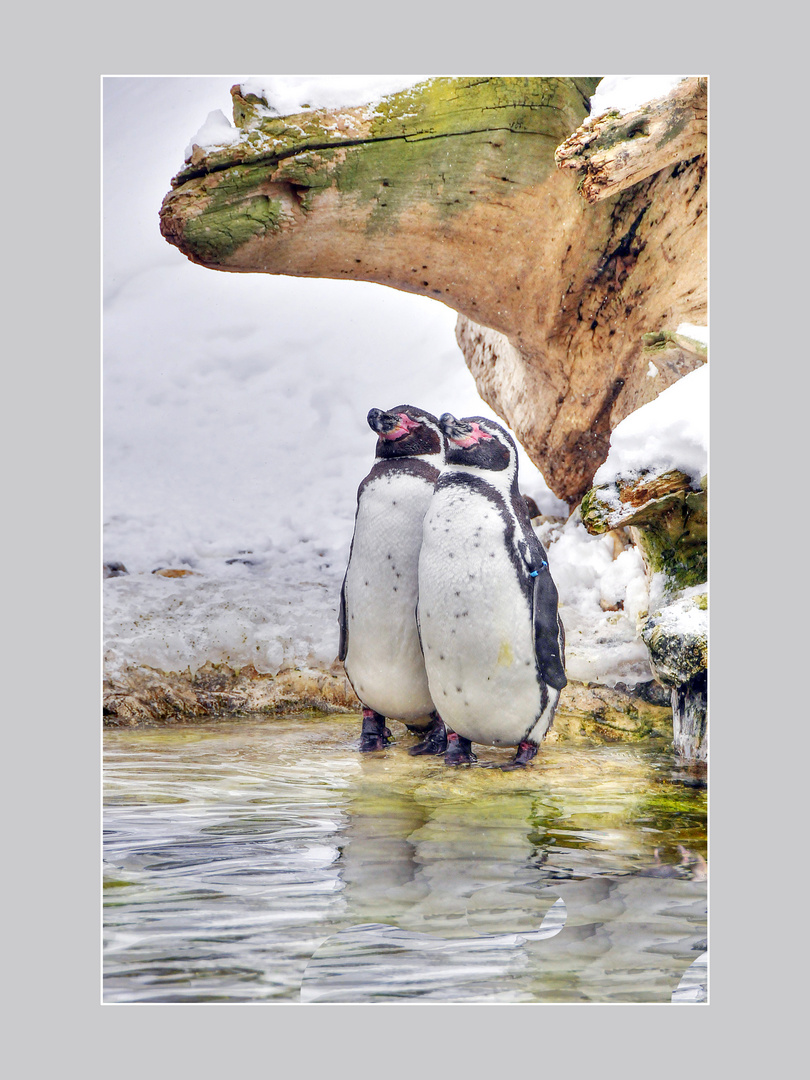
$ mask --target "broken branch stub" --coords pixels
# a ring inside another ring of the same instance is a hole
[[[560,168],[573,170],[580,175],[580,193],[590,204],[616,194],[666,168],[707,153],[707,80],[703,78],[684,79],[665,98],[651,102],[625,114],[608,112],[577,129],[556,151],[555,159]]]

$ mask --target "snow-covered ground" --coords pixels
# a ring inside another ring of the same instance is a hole
[[[612,432],[608,457],[594,475],[594,485],[611,484],[618,476],[627,477],[645,470],[662,473],[676,468],[697,482],[708,472],[708,435],[709,373],[707,364],[689,373],[660,393],[658,397],[625,418]]]
[[[286,666],[329,666],[337,655],[337,598],[351,540],[357,485],[372,464],[374,437],[364,420],[369,408],[409,403],[439,414],[495,416],[481,400],[454,339],[455,313],[436,301],[367,283],[219,273],[193,265],[160,237],[157,212],[192,138],[212,111],[229,111],[229,87],[245,77],[107,78],[104,102],[104,561],[122,563],[129,573],[104,580],[105,672],[113,678],[129,665],[146,665],[165,670],[193,670],[210,660],[274,673]],[[614,559],[611,538],[590,536],[575,518],[564,525],[541,527],[568,631],[568,676],[611,684],[650,678],[645,648],[635,635],[635,614],[647,604],[640,555],[630,548]],[[290,101],[317,107],[329,87],[310,76],[275,77],[274,106],[286,112]],[[521,486],[547,516],[566,513],[525,454],[520,464]],[[357,102],[384,91],[369,84],[341,88]],[[190,570],[182,577],[164,577],[153,570]],[[335,89],[328,104],[346,103]]]

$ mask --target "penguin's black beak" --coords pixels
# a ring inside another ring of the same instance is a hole
[[[439,422],[441,429],[447,438],[453,440],[462,439],[467,436],[472,432],[472,425],[462,420],[458,420],[451,414],[447,412],[440,417]]]
[[[373,408],[369,411],[367,418],[367,422],[372,429],[379,434],[386,434],[394,430],[401,422],[400,418],[398,415],[380,410],[381,409]]]

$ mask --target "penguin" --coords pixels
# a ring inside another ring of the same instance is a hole
[[[564,667],[564,628],[558,612],[558,593],[551,576],[546,553],[533,531],[525,500],[517,488],[517,447],[509,434],[497,423],[477,415],[459,420],[447,412],[438,421],[446,439],[445,462],[424,520],[418,567],[418,625],[431,696],[446,725],[448,745],[444,763],[451,765],[476,762],[470,743],[517,747],[516,755],[504,769],[522,768],[533,758],[554,717],[561,691],[567,682]]]
[[[423,522],[444,457],[444,438],[435,416],[407,404],[389,410],[371,409],[366,420],[378,436],[374,466],[359,486],[353,538],[341,593],[339,617],[340,633],[339,654],[348,678],[363,707],[363,716],[360,751],[382,750],[392,738],[384,719],[398,719],[425,738],[408,752],[412,754],[437,754],[446,751],[446,731],[430,695],[416,623],[417,569]]]

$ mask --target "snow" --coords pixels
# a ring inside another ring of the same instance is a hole
[[[243,95],[251,93],[266,100],[271,109],[279,115],[295,114],[305,109],[352,107],[373,103],[391,94],[399,92],[431,77],[427,75],[334,75],[270,76],[252,76],[240,83]]]
[[[566,634],[566,672],[570,680],[596,683],[613,687],[618,683],[633,684],[651,679],[647,648],[636,634],[636,616],[647,608],[647,587],[641,556],[637,548],[629,546],[614,558],[614,543],[610,536],[594,536],[588,533],[575,511],[563,526],[546,524],[536,530],[541,541],[548,549],[549,566],[559,593],[561,614]]]
[[[375,439],[365,420],[369,408],[411,403],[436,414],[496,416],[481,400],[454,337],[456,314],[437,301],[367,283],[219,273],[192,264],[160,237],[157,210],[182,162],[181,149],[203,116],[212,133],[222,132],[230,89],[240,76],[209,78],[106,78],[104,93],[104,561],[124,563],[128,573],[104,581],[105,674],[115,679],[129,664],[192,672],[209,661],[273,673],[285,667],[327,668],[338,654],[337,608],[353,527],[357,486],[372,464]],[[635,635],[635,614],[647,604],[639,552],[630,547],[614,559],[611,539],[589,536],[576,516],[539,526],[559,591],[568,638],[568,677],[607,683],[650,679],[646,651]],[[547,516],[567,514],[524,453],[520,457],[521,487]],[[328,99],[292,76],[285,90],[315,107]],[[275,106],[286,107],[282,77],[277,77]],[[163,567],[194,572],[166,578],[152,572]]]
[[[268,115],[286,116],[314,109],[334,109],[374,104],[388,95],[402,91],[430,77],[415,75],[333,75],[273,76],[266,75],[251,77],[239,82],[243,97],[251,94],[268,102]],[[195,143],[205,152],[237,143],[243,135],[219,109],[209,114],[205,123],[187,143],[184,159],[189,160]]]
[[[591,97],[591,113],[584,123],[587,126],[593,123],[597,117],[609,111],[616,111],[622,114],[632,111],[651,101],[666,97],[680,82],[689,77],[685,75],[624,75],[624,76],[604,76]]]
[[[689,338],[702,344],[708,346],[708,327],[700,326],[688,323],[680,323],[676,329],[675,333],[681,336]]]
[[[210,150],[215,147],[222,147],[228,145],[238,138],[240,133],[220,109],[210,112],[204,124],[193,137],[186,147],[185,152],[186,161],[192,156],[194,144],[205,150]]]
[[[677,468],[696,482],[707,473],[708,459],[709,382],[708,365],[704,364],[667,388],[655,399],[629,415],[612,431],[608,458],[595,474],[594,485],[609,485],[619,477],[629,477],[645,470],[661,473]]]

